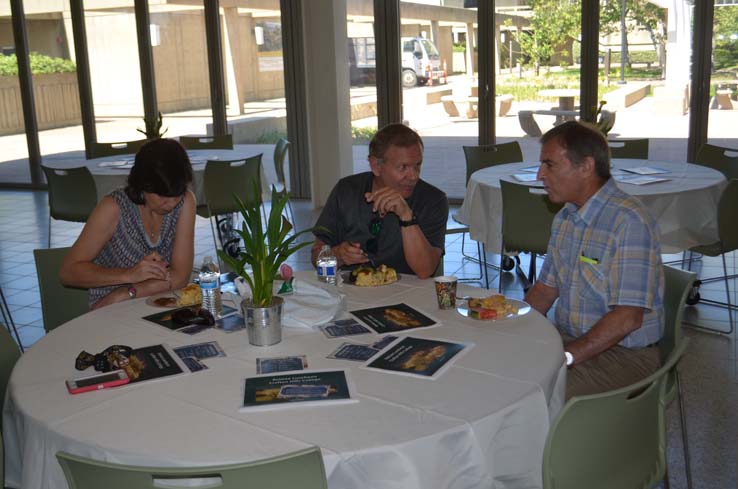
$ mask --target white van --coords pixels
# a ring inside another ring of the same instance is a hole
[[[401,40],[402,86],[408,88],[428,83],[430,79],[446,81],[439,53],[436,47],[430,40],[419,37],[403,37]],[[375,82],[375,70],[376,62],[374,37],[356,37],[348,39],[349,47],[350,77],[352,85]]]

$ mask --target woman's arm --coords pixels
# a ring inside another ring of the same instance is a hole
[[[79,237],[65,257],[59,272],[60,279],[64,285],[85,288],[89,288],[141,282],[150,279],[166,280],[167,276],[166,263],[156,254],[151,255],[131,268],[110,268],[97,265],[93,261],[112,237],[119,220],[120,212],[118,205],[112,197],[105,197],[95,208],[88,219]]]

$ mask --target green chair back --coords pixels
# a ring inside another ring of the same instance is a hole
[[[59,271],[63,260],[70,248],[39,249],[33,250],[37,272],[43,317],[44,327],[47,333],[60,325],[89,311],[88,298],[88,291],[84,289],[73,288],[64,286],[59,279]]]
[[[613,140],[608,141],[612,158],[629,159],[640,159],[647,160],[649,155],[649,139],[645,138],[643,139]]]
[[[15,364],[21,355],[18,345],[13,339],[10,333],[4,325],[0,323],[0,406],[3,406],[9,378]],[[0,472],[1,474],[3,463],[3,457],[0,455]],[[2,418],[0,415],[0,432],[2,432]],[[4,479],[0,476],[0,487]],[[2,444],[0,439],[0,449],[2,449]]]
[[[518,142],[513,140],[513,142],[490,145],[476,146],[463,146],[466,163],[466,181],[467,185],[472,174],[478,170],[502,164],[518,162],[522,162],[523,158],[522,151]]]
[[[712,244],[694,247],[691,250],[708,256],[715,257],[734,250],[738,249],[738,228],[735,224],[738,220],[738,179],[731,179],[723,191],[718,206],[718,231],[719,241]]]
[[[708,144],[704,144],[698,152],[695,163],[699,165],[708,167],[719,171],[725,175],[726,179],[738,179],[738,149],[735,149]]]
[[[227,135],[207,136],[180,136],[179,141],[182,146],[187,149],[233,149],[233,139],[231,134],[225,134]]]
[[[502,238],[503,244],[502,251],[521,251],[530,252],[542,255],[546,253],[553,219],[562,206],[551,202],[545,194],[530,193],[531,187],[501,180],[502,202]]]
[[[140,140],[117,142],[106,142],[108,143],[93,142],[91,149],[91,158],[97,158],[119,155],[132,155],[138,152],[138,150],[148,141],[144,139]]]
[[[198,214],[203,217],[238,212],[238,206],[232,195],[236,195],[244,202],[248,202],[254,199],[261,199],[261,165],[262,153],[248,158],[236,160],[209,160],[206,165],[203,178],[204,194],[205,198],[204,209],[198,205]],[[254,182],[256,182],[258,194],[254,195]]]
[[[151,489],[165,487],[184,487],[188,481],[199,479],[214,479],[204,487],[223,489],[261,489],[276,488],[327,489],[325,470],[320,450],[316,447],[260,461],[220,466],[166,468],[118,465],[80,457],[62,452],[57,453],[57,458],[65,474],[70,489]]]
[[[675,350],[664,365],[652,375],[630,386],[599,394],[574,397],[568,401],[550,429],[544,450],[543,467],[543,489],[613,489],[650,488],[665,477],[666,469],[666,452],[665,407],[666,375],[675,368],[688,342],[686,338],[684,342]]]
[[[275,145],[274,154],[274,160],[275,170],[278,182],[278,183],[282,184],[284,191],[286,191],[286,183],[284,167],[285,158],[290,145],[289,141],[281,137]]]
[[[695,273],[668,266],[663,266],[664,278],[665,283],[664,292],[664,333],[658,345],[662,364],[682,341],[682,329],[683,313],[687,298],[697,278]]]
[[[83,167],[59,169],[42,166],[48,183],[48,192],[50,215],[53,219],[77,222],[85,222],[98,202],[95,182],[88,168]]]

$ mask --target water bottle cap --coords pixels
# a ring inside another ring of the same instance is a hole
[[[212,256],[208,256],[210,255],[204,257],[204,263],[209,263],[213,261],[213,260]]]

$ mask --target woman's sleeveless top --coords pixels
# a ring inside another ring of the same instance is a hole
[[[131,268],[141,261],[147,255],[155,251],[159,253],[167,262],[171,262],[176,226],[184,200],[184,197],[173,210],[164,216],[158,242],[152,242],[144,229],[143,222],[137,204],[131,201],[122,189],[118,189],[109,194],[118,204],[120,211],[120,216],[115,230],[111,238],[98,255],[93,262],[100,266],[110,268]],[[89,302],[90,306],[115,289],[123,285],[114,285],[89,289]]]

